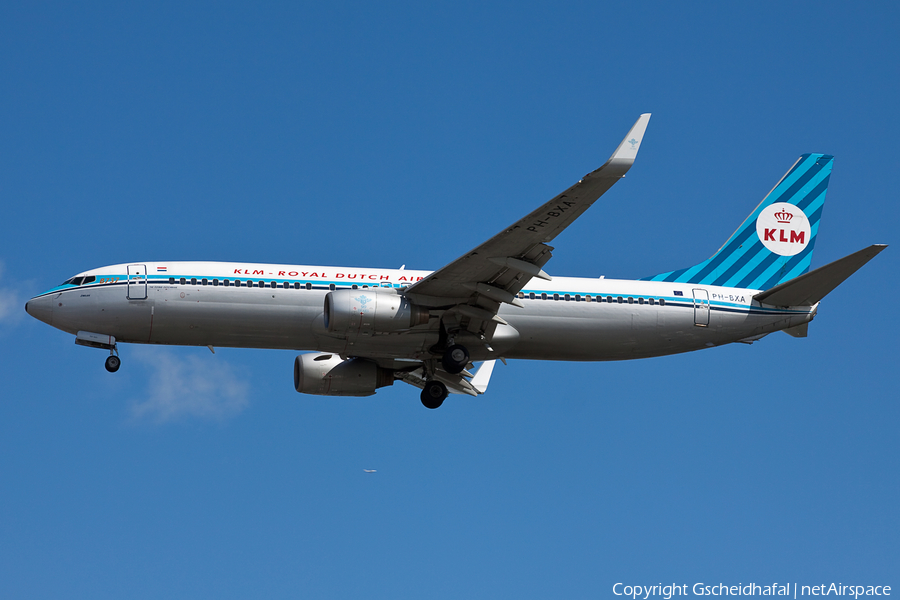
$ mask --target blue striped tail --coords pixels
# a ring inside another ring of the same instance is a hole
[[[822,154],[803,154],[728,240],[712,257],[692,267],[645,278],[641,280],[702,284],[765,290],[809,271],[817,233],[833,163],[833,156]]]

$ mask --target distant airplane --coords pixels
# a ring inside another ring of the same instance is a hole
[[[591,361],[635,359],[698,350],[735,342],[752,343],[777,330],[804,338],[821,299],[887,246],[873,245],[813,271],[809,270],[834,157],[823,154],[803,154],[723,246],[710,258],[694,266],[634,281],[549,276],[543,269],[553,249],[549,244],[625,174],[636,159],[650,116],[643,113],[605,165],[482,244],[437,271],[208,262],[142,262],[122,264],[85,271],[27,302],[27,313],[76,337],[76,344],[109,350],[105,368],[112,373],[119,369],[118,342],[156,344],[309,350],[294,360],[294,388],[301,393],[337,396],[367,396],[399,379],[422,389],[421,400],[427,408],[439,408],[449,393],[476,395],[485,393],[496,359]],[[485,201],[459,205],[456,221],[422,220],[424,227],[455,228],[490,214]],[[622,252],[665,250],[664,241],[635,238],[631,247],[612,247],[599,238],[593,248],[606,261]],[[654,205],[633,203],[634,224]],[[377,238],[364,250],[367,256],[377,255],[378,243],[397,243]],[[484,361],[473,375],[474,362]]]
[[[378,471],[374,469],[368,470],[370,469],[363,469],[365,473],[374,473]]]

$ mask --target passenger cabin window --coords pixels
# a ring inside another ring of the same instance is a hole
[[[642,298],[638,298],[638,303],[641,305],[645,304],[644,303],[644,299],[641,297]]]
[[[294,289],[299,290],[300,288],[301,287],[299,282],[295,282],[294,285]]]
[[[219,280],[214,278],[212,281],[213,286],[218,286],[219,284]]]
[[[201,281],[202,285],[206,286],[207,284],[208,286],[208,280],[205,278],[204,277]]]
[[[176,284],[175,283],[175,279],[174,277],[170,277],[169,279],[169,283],[172,285]]]
[[[613,303],[613,297],[611,296],[607,296],[607,302],[609,303]]]
[[[624,303],[624,301],[623,297],[619,296],[618,298],[617,296],[617,302],[620,304]]]
[[[529,299],[534,300],[536,298],[535,293],[531,292],[530,294],[529,292]]]
[[[543,300],[547,300],[548,298],[547,294],[545,293],[541,293],[541,299]]]
[[[335,284],[330,284],[329,287],[330,290],[333,291],[335,290]]]
[[[656,304],[655,303],[654,297],[653,299],[652,297],[648,299],[648,301],[651,306]]]
[[[574,296],[576,302],[580,302],[582,300],[581,296],[576,294],[575,297]]]
[[[195,278],[191,278],[191,285],[196,285],[197,283],[197,279]]]
[[[662,298],[660,298],[659,301],[659,305],[661,306],[665,306],[665,300]]]
[[[558,293],[554,293],[553,295],[553,299],[556,301],[560,300],[559,299],[559,295]]]
[[[358,286],[355,284],[354,283],[351,287],[351,289],[358,289]]]
[[[629,304],[633,304],[634,303],[634,299],[633,297],[629,297],[628,296],[627,301]]]
[[[306,290],[311,290],[312,288],[310,281],[305,284]]]
[[[186,279],[182,277],[181,279],[180,277],[180,283],[181,285],[185,285],[186,283]]]

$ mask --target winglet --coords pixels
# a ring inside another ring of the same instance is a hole
[[[641,115],[607,162],[601,169],[607,170],[611,167],[615,167],[616,175],[620,170],[622,176],[631,167],[637,155],[651,115],[650,113],[645,113]]]
[[[496,361],[494,360],[490,360],[482,363],[475,375],[471,381],[472,386],[481,394],[485,393]]]

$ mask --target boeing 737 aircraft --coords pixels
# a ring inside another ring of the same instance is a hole
[[[586,361],[635,359],[692,351],[737,342],[751,343],[777,330],[803,338],[822,298],[887,246],[875,244],[820,268],[809,270],[834,157],[823,154],[803,154],[713,257],[688,268],[633,281],[549,276],[543,269],[554,250],[549,244],[629,170],[639,150],[650,116],[644,113],[605,164],[495,236],[436,271],[209,262],[135,262],[88,270],[31,299],[25,307],[28,314],[74,336],[76,344],[108,350],[107,371],[119,369],[118,343],[133,343],[302,350],[293,363],[296,392],[336,396],[366,396],[399,380],[421,388],[421,402],[428,408],[438,408],[450,392],[475,396],[485,392],[496,360],[514,359]]]

